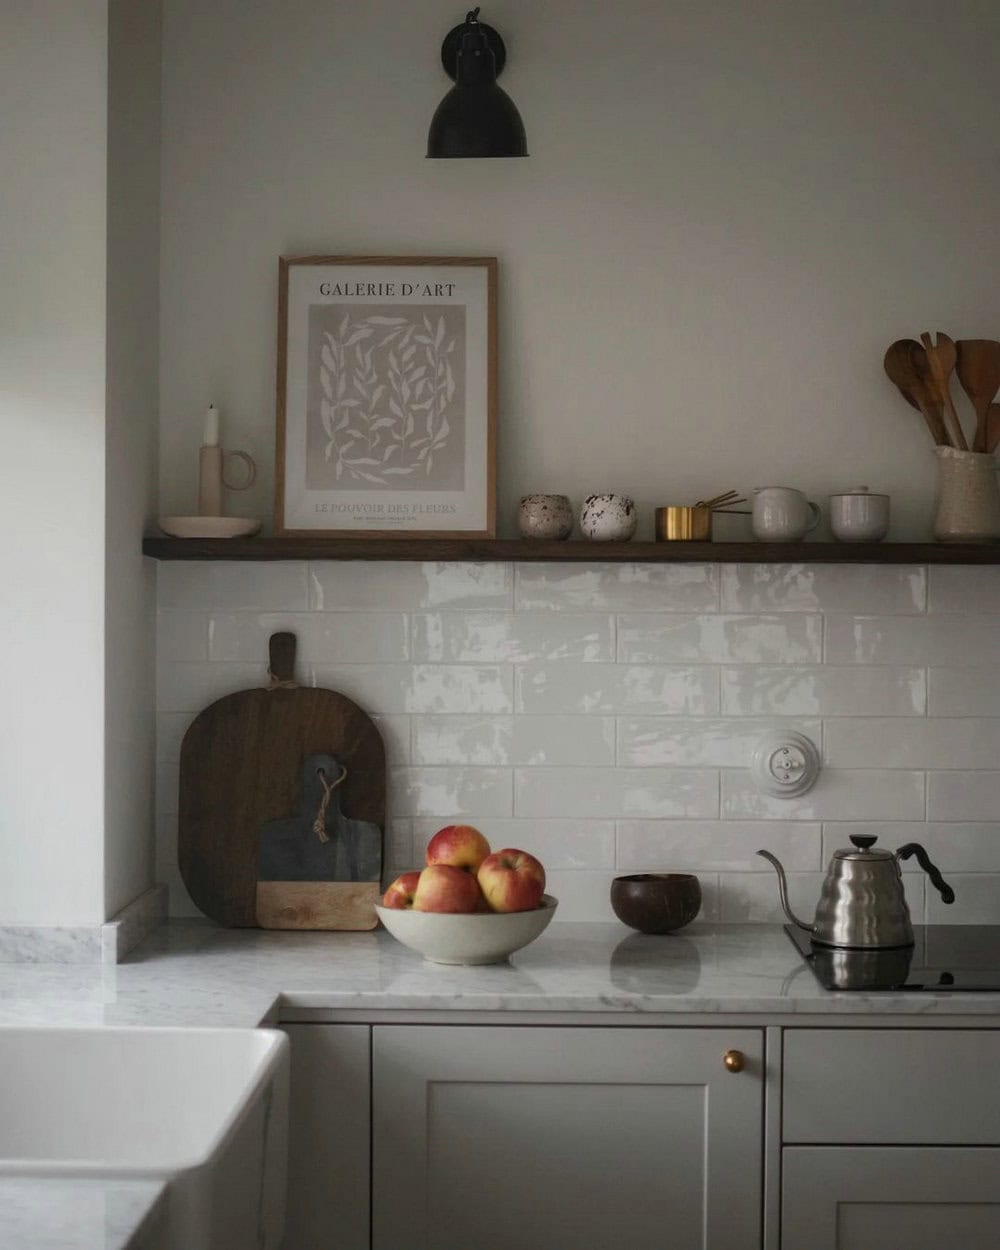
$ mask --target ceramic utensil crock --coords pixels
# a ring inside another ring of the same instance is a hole
[[[940,490],[933,537],[940,542],[988,542],[1000,538],[1000,492],[997,480],[998,465],[993,454],[976,453],[940,446],[934,449],[940,468]]]
[[[834,537],[839,541],[847,543],[879,542],[888,533],[890,496],[870,492],[868,486],[860,486],[852,491],[829,496],[830,523]]]
[[[753,492],[752,527],[755,537],[761,540],[775,542],[800,540],[819,523],[820,511],[816,504],[807,500],[804,494],[797,489],[784,487],[756,488]]]
[[[830,947],[868,949],[905,947],[913,944],[914,936],[898,861],[915,856],[946,904],[954,903],[954,892],[945,882],[921,845],[909,842],[894,853],[874,846],[875,836],[851,835],[852,846],[835,851],[825,877],[813,924],[806,924],[793,913],[789,905],[785,872],[779,860],[765,849],[756,852],[773,865],[778,875],[781,906],[789,921],[811,934],[813,942]]]

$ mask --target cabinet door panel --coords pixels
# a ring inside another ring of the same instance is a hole
[[[909,1250],[995,1250],[1000,1244],[1000,1150],[956,1147],[846,1148],[802,1147],[783,1150],[783,1181],[782,1250],[887,1250],[894,1246]]]
[[[370,1243],[370,1027],[357,1025],[300,1024],[283,1027],[291,1041],[291,1077],[288,1192],[284,1250],[368,1250]]]
[[[573,1246],[575,1250],[699,1250],[756,1250],[760,1243],[761,1173],[762,1037],[756,1030],[494,1028],[378,1026],[373,1035],[373,1250],[470,1250],[549,1250],[554,1246]],[[723,1054],[731,1047],[745,1052],[747,1069],[735,1075],[723,1068]]]

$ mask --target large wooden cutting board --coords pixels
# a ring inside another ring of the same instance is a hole
[[[295,636],[279,632],[270,638],[271,685],[226,696],[207,707],[189,727],[181,747],[178,844],[179,869],[193,901],[207,915],[225,925],[318,929],[371,929],[378,922],[373,908],[379,897],[385,808],[385,755],[381,736],[371,719],[350,698],[330,690],[297,686],[294,681]],[[331,791],[321,812],[325,790]]]

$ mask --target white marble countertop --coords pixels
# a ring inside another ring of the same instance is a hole
[[[0,1177],[0,1250],[156,1250],[166,1184],[154,1181],[116,1181],[96,1179]]]
[[[119,965],[0,964],[0,1024],[253,1026],[289,1013],[330,1010],[378,1013],[387,1011],[564,1013],[647,1014],[765,1015],[786,1019],[793,1015],[992,1016],[1000,1014],[1000,993],[832,993],[822,989],[779,926],[694,924],[676,936],[644,937],[616,924],[556,923],[505,966],[457,968],[427,963],[383,932],[341,934],[222,929],[206,921],[173,921],[159,929]]]

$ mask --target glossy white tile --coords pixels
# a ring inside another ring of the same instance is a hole
[[[309,565],[309,607],[328,612],[357,611],[414,611],[447,608],[451,610],[511,609],[513,602],[513,567],[503,563],[368,562],[360,561],[319,561]]]
[[[983,613],[993,615],[1000,614],[1000,566],[962,566],[934,565],[929,567],[929,587],[928,610],[933,613]]]
[[[394,714],[392,715],[374,715],[372,719],[382,738],[385,749],[387,767],[402,766],[411,763],[411,718],[406,715]]]
[[[746,873],[720,873],[721,919],[724,923],[787,923],[781,907],[776,874],[772,872],[769,876]],[[787,874],[789,901],[794,914],[805,923],[813,923],[825,873],[807,873],[793,872]],[[912,915],[916,920],[924,915],[924,883],[920,878],[908,877],[904,881],[904,892]],[[804,964],[799,975],[812,975]]]
[[[727,770],[722,773],[721,810],[724,819],[833,820],[921,820],[925,814],[924,773],[901,770],[858,770],[824,769],[812,790],[797,798],[772,797],[759,792],[748,770]]]
[[[573,819],[523,819],[486,816],[473,822],[487,839],[494,850],[511,847],[526,850],[540,860],[548,874],[553,871],[613,870],[615,841],[613,820]],[[415,867],[422,863],[427,842],[441,826],[442,821],[414,820]]]
[[[944,874],[959,873],[1000,872],[1000,823],[940,822],[880,822],[831,822],[823,825],[823,860],[827,863],[835,850],[849,846],[851,835],[876,836],[879,846],[894,852],[909,842],[916,842],[924,846],[932,860]],[[922,869],[914,857],[899,863],[903,873],[923,873]]]
[[[942,772],[929,771],[927,775],[927,816],[929,820],[950,821],[1000,821],[1000,771],[955,771]]]
[[[394,817],[386,821],[383,843],[383,868],[382,877],[383,885],[388,885],[395,877],[421,865],[415,855],[414,844],[413,821],[408,818]]]
[[[723,612],[815,611],[837,613],[906,614],[924,611],[926,600],[926,570],[921,566],[891,565],[818,564],[798,563],[789,565],[759,564],[723,565],[721,571],[721,604]]]
[[[207,611],[218,609],[229,611],[247,609],[282,611],[304,610],[308,605],[306,563],[294,561],[161,561],[158,566],[157,579],[158,606],[162,609],[181,609]]]
[[[267,686],[266,664],[226,664],[214,662],[196,663],[163,662],[157,665],[157,707],[160,712],[199,712],[209,704],[225,695],[248,689]]]
[[[681,667],[602,664],[576,664],[567,662],[519,666],[516,671],[516,707],[522,713],[654,713],[660,715],[707,715],[719,711],[718,671],[706,666]]]
[[[556,870],[547,874],[546,892],[557,898],[559,905],[552,924],[568,921],[606,923],[618,923],[610,904],[610,888],[612,876],[610,872],[567,871]],[[623,937],[631,931],[622,926]]]
[[[761,666],[724,667],[721,671],[721,711],[728,715],[916,716],[924,714],[926,697],[925,671],[921,668],[878,666],[867,668],[844,666]]]
[[[614,619],[608,614],[562,614],[556,627],[549,613],[514,612],[415,614],[412,619],[413,657],[417,662],[491,662],[520,663],[543,660],[614,661]]]
[[[822,658],[821,616],[788,613],[767,615],[677,614],[659,614],[623,615],[618,618],[618,661],[629,663],[712,663],[719,662],[752,663],[819,662]]]
[[[967,875],[955,873],[947,878],[955,893],[955,902],[947,906],[936,889],[925,886],[926,898],[925,924],[994,925],[1000,924],[1000,873]],[[908,895],[910,877],[905,877]]]
[[[850,717],[825,721],[824,738],[824,759],[832,767],[859,768],[974,769],[996,767],[1000,760],[1000,720],[989,718],[950,718],[920,717],[866,718]]]
[[[618,763],[625,766],[646,767],[671,766],[747,767],[753,751],[765,733],[773,732],[777,728],[795,730],[807,736],[818,746],[822,738],[822,722],[817,719],[798,718],[792,722],[771,717],[691,718],[667,718],[660,716],[622,717],[618,721]]]
[[[718,610],[718,566],[707,564],[588,564],[554,563],[523,563],[516,566],[515,604],[518,610],[701,612]]]
[[[420,765],[613,765],[615,761],[615,723],[613,718],[572,716],[446,716],[414,717],[413,726],[413,763]]]
[[[207,613],[164,609],[157,612],[156,631],[156,656],[159,661],[203,662],[209,659],[208,644],[208,619]]]
[[[491,666],[398,665],[345,665],[311,665],[311,684],[339,691],[358,702],[369,715],[406,712],[419,713],[504,713],[512,710],[513,671],[509,667]]]
[[[928,710],[931,717],[1000,717],[1000,668],[933,667],[928,670]]]
[[[268,657],[268,639],[274,632],[287,631],[296,635],[296,666],[311,663],[339,663],[404,662],[409,658],[407,619],[404,614],[373,612],[339,613],[213,613],[209,623],[209,650],[211,659],[219,661],[253,661]]]
[[[985,615],[937,615],[878,617],[831,615],[826,618],[824,658],[828,664],[903,664],[977,666],[996,664],[998,631],[997,618]]]
[[[462,817],[472,822],[490,816],[509,816],[513,814],[512,777],[510,770],[497,768],[409,768],[389,769],[388,782],[392,817],[442,817],[445,824]]]
[[[760,821],[618,820],[617,825],[617,868],[619,872],[660,871],[773,872],[773,868],[755,852],[763,847],[777,855],[789,871],[815,871],[821,867],[821,828],[819,823]]]
[[[718,813],[718,774],[712,770],[679,769],[538,768],[515,770],[515,814],[519,817],[715,817]]]

